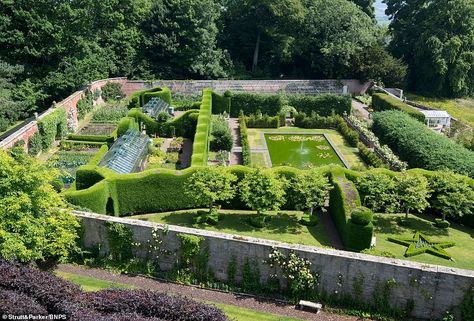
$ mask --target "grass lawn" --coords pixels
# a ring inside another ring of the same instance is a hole
[[[470,125],[470,126],[474,126],[474,98],[445,99],[426,97],[421,96],[409,93],[406,93],[406,97],[410,100],[414,101],[421,104],[426,105],[430,107],[442,110],[446,110],[450,115]]]
[[[259,152],[251,152],[250,156],[251,160],[251,165],[254,167],[269,167],[269,165],[268,165],[265,153]]]
[[[241,321],[253,321],[257,320],[262,321],[302,321],[299,319],[286,317],[268,313],[266,313],[225,304],[213,302],[204,302],[213,305],[220,309],[228,316],[230,320]],[[122,283],[117,283],[90,277],[73,274],[60,271],[56,271],[55,274],[62,278],[68,280],[81,286],[84,291],[98,291],[103,289],[116,288],[124,288],[131,289],[135,287]]]
[[[261,129],[252,128],[248,129],[248,135],[250,148],[264,148],[264,145],[262,137],[262,133],[275,132],[284,134],[290,132],[304,132],[318,134],[327,134],[336,147],[340,152],[351,167],[361,168],[365,168],[365,165],[358,154],[357,148],[350,147],[346,142],[342,136],[335,130],[325,129],[308,129],[293,127],[281,127],[277,129],[273,128]]]
[[[331,247],[331,242],[322,223],[312,227],[305,226],[298,223],[298,216],[301,216],[302,212],[294,211],[282,211],[278,213],[272,212],[268,213],[273,216],[266,227],[259,229],[248,224],[248,218],[253,215],[256,215],[255,212],[249,211],[225,210],[218,211],[221,215],[219,223],[215,226],[204,224],[195,224],[194,220],[196,215],[197,210],[182,210],[184,211],[169,212],[154,214],[149,214],[132,216],[131,218],[144,220],[158,223],[190,227],[219,232],[272,240],[289,243],[323,247]]]
[[[68,280],[81,286],[84,291],[98,291],[103,289],[118,288],[122,288],[133,289],[134,287],[130,285],[122,283],[115,282],[79,275],[60,271],[56,271],[55,274],[60,277],[64,279]]]
[[[419,216],[409,215],[411,223],[410,227],[402,227],[397,224],[397,219],[405,214],[375,214],[374,219],[376,241],[376,245],[374,253],[380,255],[380,252],[385,251],[392,253],[398,258],[424,263],[474,270],[474,230],[457,224],[452,224],[450,228],[445,230],[437,228],[432,225],[433,219],[427,215]],[[407,258],[404,257],[406,247],[391,242],[386,239],[389,237],[412,237],[418,231],[424,233],[430,240],[439,241],[448,241],[457,243],[454,247],[445,249],[452,257],[452,261],[437,257],[430,254],[423,254]]]

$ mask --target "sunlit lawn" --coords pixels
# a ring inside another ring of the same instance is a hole
[[[425,97],[418,95],[407,93],[406,95],[408,99],[430,107],[442,110],[446,110],[450,115],[464,122],[474,126],[474,98],[443,99],[437,98]]]
[[[411,223],[410,227],[398,226],[397,219],[404,216],[403,214],[394,215],[392,214],[376,214],[374,223],[375,227],[376,243],[375,251],[380,254],[380,252],[385,251],[392,253],[398,258],[425,263],[468,269],[474,270],[474,230],[457,224],[452,224],[450,228],[446,229],[440,229],[434,226],[432,218],[428,216],[418,216],[410,215],[409,218]],[[404,257],[406,247],[391,242],[386,239],[389,237],[412,237],[418,231],[423,233],[429,238],[435,241],[448,241],[457,243],[454,247],[445,249],[452,257],[454,261],[451,261],[428,254],[423,254],[408,258]]]
[[[254,167],[268,167],[268,166],[265,153],[259,152],[252,152],[250,156],[251,158],[251,165]]]
[[[312,227],[305,226],[298,223],[298,218],[303,213],[295,211],[282,211],[279,213],[271,212],[271,219],[265,227],[260,229],[254,227],[248,223],[248,218],[256,214],[252,211],[220,210],[221,217],[217,225],[197,224],[194,222],[197,210],[184,210],[182,211],[170,212],[132,216],[131,218],[144,220],[158,223],[188,227],[192,227],[207,230],[252,237],[273,240],[288,243],[301,244],[313,246],[323,246],[327,247],[331,246],[330,240],[322,223]]]
[[[266,313],[225,304],[213,302],[204,302],[213,305],[220,309],[228,316],[230,320],[241,321],[257,321],[255,320],[264,321],[302,321],[299,319],[286,317],[268,313]],[[84,291],[98,291],[103,289],[118,288],[134,288],[130,285],[121,283],[112,282],[91,277],[88,277],[60,271],[56,271],[55,274],[62,278],[68,280],[81,286]]]

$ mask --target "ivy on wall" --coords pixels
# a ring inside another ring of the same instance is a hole
[[[67,133],[67,114],[65,108],[62,106],[56,109],[51,113],[38,121],[39,134],[41,137],[41,150],[45,151],[49,149],[53,143],[55,139],[61,139],[65,137]]]

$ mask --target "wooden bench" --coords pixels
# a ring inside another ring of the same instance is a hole
[[[300,300],[297,306],[298,309],[303,310],[309,310],[314,311],[317,313],[319,313],[322,308],[322,304],[309,301],[301,300]]]

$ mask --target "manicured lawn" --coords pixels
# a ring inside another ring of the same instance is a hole
[[[219,232],[279,241],[287,243],[301,244],[313,246],[318,246],[331,247],[331,242],[322,223],[312,227],[305,226],[298,223],[298,217],[303,213],[295,211],[283,211],[279,213],[270,212],[272,216],[266,227],[259,229],[248,224],[248,218],[256,214],[252,211],[220,210],[221,218],[217,225],[213,226],[205,224],[195,224],[194,221],[197,210],[184,210],[182,211],[153,214],[137,215],[130,218],[145,220],[158,223],[190,227]]]
[[[427,106],[438,109],[442,110],[446,110],[450,115],[464,122],[474,126],[474,98],[445,99],[426,97],[421,96],[409,93],[406,94],[408,99]]]
[[[309,165],[316,166],[322,166],[331,164],[344,165],[323,135],[297,135],[289,134],[285,135],[268,133],[264,135],[269,151],[273,166],[277,166],[290,165],[301,169],[305,168]]]
[[[127,284],[108,281],[95,278],[91,277],[83,276],[75,274],[60,271],[56,271],[55,274],[60,277],[70,281],[77,284],[81,286],[84,291],[98,291],[103,289],[118,288],[124,288],[131,289],[135,287]]]
[[[228,316],[230,320],[241,321],[253,321],[257,320],[262,321],[302,321],[299,319],[286,317],[273,314],[256,311],[235,306],[212,302],[204,302],[213,305],[220,309]],[[81,286],[84,291],[98,291],[103,289],[118,288],[126,288],[131,289],[135,287],[122,283],[117,283],[90,277],[73,274],[60,271],[56,271],[55,274],[62,278],[68,280]]]
[[[254,310],[246,309],[235,306],[218,303],[208,302],[213,305],[222,310],[231,320],[240,321],[296,321],[300,321],[300,319],[293,318],[281,316],[273,314],[260,312]]]
[[[376,240],[376,246],[374,254],[380,254],[383,250],[394,254],[397,258],[426,263],[474,270],[474,230],[457,224],[452,224],[450,228],[446,230],[437,228],[432,225],[433,221],[431,217],[410,215],[410,227],[405,227],[397,225],[397,218],[405,216],[402,214],[397,215],[389,214],[376,214],[374,220]],[[445,249],[452,256],[453,261],[448,260],[428,254],[423,254],[408,258],[403,257],[406,247],[391,242],[386,239],[389,237],[412,237],[418,231],[424,233],[430,240],[437,241],[448,241],[457,243],[454,247]]]
[[[366,168],[364,163],[359,156],[357,148],[350,147],[345,141],[344,139],[337,131],[328,129],[308,129],[293,127],[281,127],[277,129],[268,128],[270,129],[256,129],[254,128],[248,129],[248,133],[249,143],[251,148],[264,148],[264,145],[262,137],[262,133],[276,132],[284,134],[290,132],[302,132],[314,134],[327,134],[336,147],[351,167],[362,168]]]
[[[254,167],[269,167],[269,165],[268,165],[265,153],[259,152],[253,152],[250,154],[251,160],[251,165]]]

